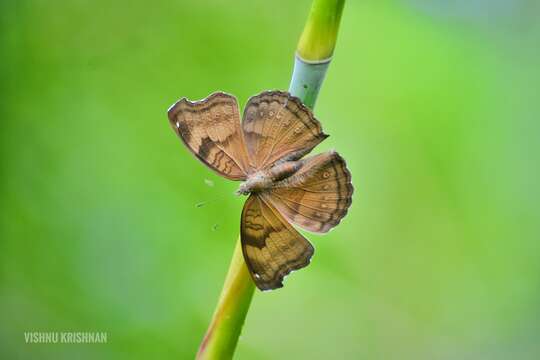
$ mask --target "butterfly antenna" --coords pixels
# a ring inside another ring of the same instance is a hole
[[[223,200],[223,198],[227,196],[226,194],[221,194],[223,195],[217,196],[218,197],[206,201],[202,201],[195,204],[196,207],[199,208],[206,206],[206,205],[214,203],[218,201]]]

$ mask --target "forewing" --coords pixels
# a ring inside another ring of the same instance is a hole
[[[312,245],[298,231],[294,229],[272,205],[266,202],[256,194],[252,194],[247,200],[242,213],[241,226],[241,239],[244,258],[253,279],[257,287],[262,290],[268,290],[282,287],[283,278],[292,271],[302,268],[308,265],[314,252]]]
[[[351,181],[351,176],[346,166],[345,160],[336,152],[332,151],[306,158],[302,160],[303,164],[300,170],[290,178],[277,184],[264,195],[268,202],[272,203],[289,221],[309,231],[320,233],[325,233],[337,225],[346,214],[352,202],[353,188]]]
[[[252,166],[256,169],[261,169],[280,160],[296,160],[308,153],[318,144],[329,136],[323,133],[321,125],[310,110],[302,104],[300,100],[286,92],[276,91],[267,91],[249,99],[244,111],[242,125],[246,141],[247,148]]]
[[[183,97],[168,110],[169,121],[174,130],[194,155],[210,168],[226,178],[234,180],[244,180],[249,169],[248,159],[243,134],[240,127],[240,117],[236,98],[225,93],[217,92],[200,101],[192,102]]]

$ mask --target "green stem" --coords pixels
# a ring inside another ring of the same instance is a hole
[[[228,359],[232,358],[245,318],[249,308],[255,287],[243,258],[240,240],[240,237],[237,242],[229,269],[220,297],[218,304],[206,334],[201,344],[197,355],[197,359]]]
[[[307,62],[296,55],[294,66],[293,73],[289,89],[289,92],[293,95],[301,99],[304,104],[313,110],[317,99],[321,86],[326,74],[326,72],[331,61],[329,60],[319,63],[313,62],[314,63]]]
[[[313,109],[334,49],[342,11],[344,0],[314,0],[311,10],[298,46],[289,92],[301,99],[305,105]],[[240,240],[238,239],[233,256],[218,303],[211,322],[197,354],[198,360],[231,359],[234,353],[251,301],[255,287],[244,260]]]
[[[305,105],[313,109],[323,81],[334,51],[342,12],[345,0],[314,0],[313,4],[297,48],[293,73],[291,83],[289,89],[290,93],[298,97],[303,101]]]
[[[314,0],[305,26],[297,47],[297,53],[301,58],[310,62],[323,60],[331,58],[334,50],[345,0]]]

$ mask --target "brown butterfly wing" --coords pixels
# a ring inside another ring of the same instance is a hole
[[[240,117],[236,98],[225,93],[217,92],[200,101],[192,102],[183,97],[168,110],[169,121],[173,129],[195,156],[210,168],[222,176],[234,180],[244,180],[249,168],[249,164],[244,140],[240,125]]]
[[[267,91],[249,99],[244,111],[242,125],[246,141],[247,150],[251,159],[252,166],[256,169],[262,169],[278,160],[296,160],[308,153],[329,135],[323,133],[320,123],[313,115],[310,109],[304,106],[300,100],[286,92],[276,91]]]
[[[331,151],[304,159],[302,167],[297,173],[287,180],[277,184],[265,195],[272,204],[291,222],[309,231],[320,233],[325,233],[337,225],[346,214],[352,201],[353,189],[350,173],[343,158],[337,152]]]
[[[308,265],[314,252],[312,245],[298,231],[294,229],[272,205],[256,194],[252,194],[247,200],[243,209],[241,223],[241,239],[244,258],[254,281],[257,287],[262,290],[268,290],[282,287],[283,278],[292,271],[302,268]]]

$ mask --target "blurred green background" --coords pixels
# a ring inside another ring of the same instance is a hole
[[[180,97],[199,99],[219,89],[236,95],[243,106],[249,96],[266,89],[287,89],[295,50],[311,1],[85,1],[2,1],[0,8],[0,212],[0,357],[4,359],[192,359],[212,314],[238,233],[242,199],[231,195],[238,185],[216,177],[187,151],[169,128],[165,110]],[[330,137],[317,151],[335,148],[348,160],[356,190],[351,212],[341,225],[325,237],[309,235],[317,250],[311,266],[290,276],[282,290],[256,294],[236,354],[241,359],[540,359],[540,170],[540,4],[536,1],[370,1],[346,2],[336,52],[315,111]],[[107,331],[108,344],[24,344],[24,331]],[[199,209],[196,203],[218,199]]]

